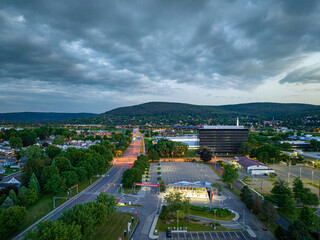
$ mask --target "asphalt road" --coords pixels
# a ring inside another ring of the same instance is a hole
[[[21,233],[12,239],[23,239],[28,231],[36,229],[38,223],[42,221],[48,220],[55,220],[59,218],[64,210],[67,210],[78,204],[94,201],[99,193],[103,191],[113,195],[117,194],[120,184],[122,178],[122,174],[128,167],[128,163],[134,161],[139,153],[140,155],[141,139],[139,138],[135,138],[125,152],[120,160],[121,161],[116,162],[108,172],[90,186],[81,192],[77,195],[55,209],[43,218],[41,219]],[[137,131],[134,135],[138,135]]]

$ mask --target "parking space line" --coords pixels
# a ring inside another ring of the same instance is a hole
[[[206,233],[202,232],[204,236],[205,240],[206,238],[205,234]]]
[[[211,232],[209,232],[209,234],[211,237],[212,240],[213,238]]]
[[[239,239],[239,237],[236,232],[235,230],[234,232],[238,239]]]
[[[225,239],[227,238],[225,236],[222,230],[221,234],[222,233]]]
[[[197,235],[198,239],[200,239],[198,233],[197,231]]]
[[[220,238],[217,233],[218,232],[215,232],[218,238],[219,240]]]
[[[241,230],[240,232],[244,238],[245,240],[246,238]]]

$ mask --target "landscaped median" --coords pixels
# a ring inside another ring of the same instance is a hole
[[[212,219],[224,221],[229,221],[233,220],[236,216],[233,212],[225,208],[212,208],[211,211],[209,207],[205,207],[192,205],[190,211],[190,215],[195,216],[197,216]],[[216,213],[216,214],[214,213],[215,211]]]

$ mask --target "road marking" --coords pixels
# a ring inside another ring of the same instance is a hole
[[[239,237],[236,232],[237,231],[234,232],[238,238],[239,240]]]
[[[240,231],[240,232],[245,239],[246,237],[244,235],[242,231]]]
[[[218,238],[219,240],[220,238],[217,233],[218,232],[215,232]]]
[[[230,236],[231,237],[232,237],[230,232],[228,232]]]
[[[220,232],[223,234],[224,238],[226,238],[223,232]]]
[[[204,236],[205,240],[206,238],[205,234],[206,233],[202,232]]]
[[[209,233],[211,237],[212,240],[213,238],[211,234],[211,232],[209,232]]]

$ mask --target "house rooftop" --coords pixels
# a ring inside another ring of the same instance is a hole
[[[247,157],[235,157],[238,159],[237,162],[239,164],[245,167],[251,167],[249,166],[259,165],[266,166],[266,165],[262,163],[257,160],[251,159]]]

